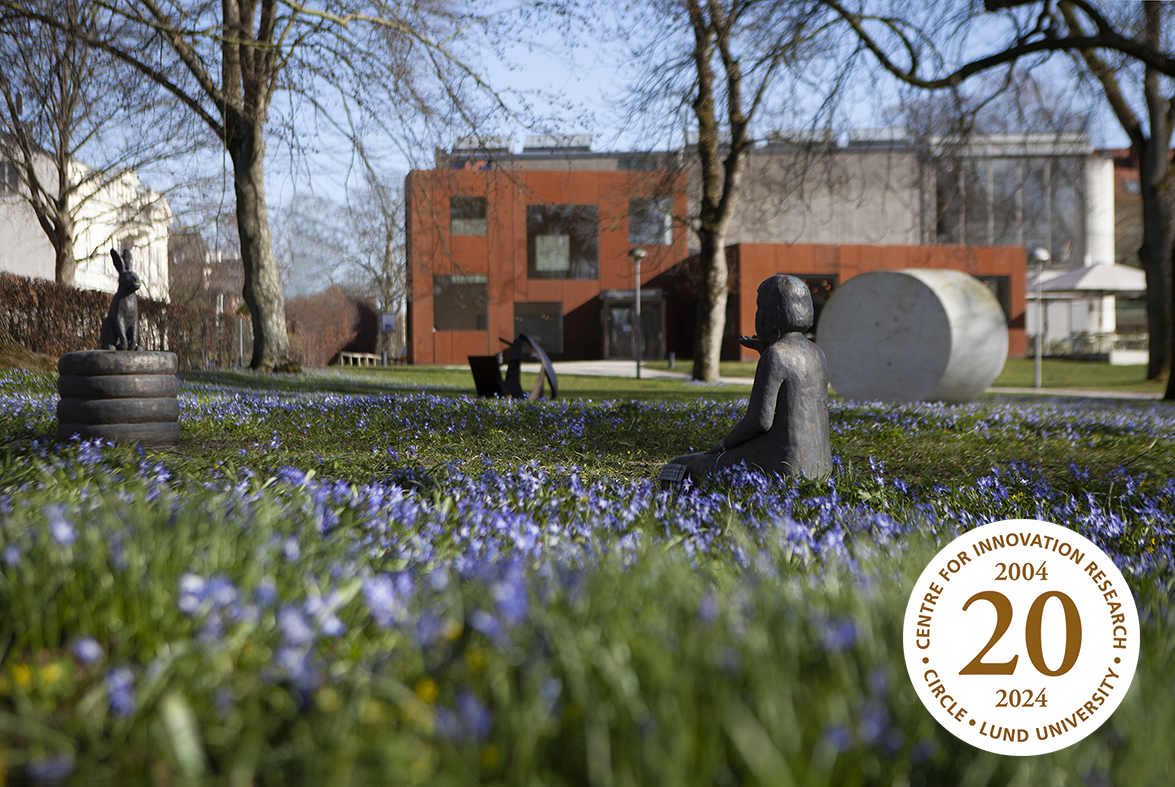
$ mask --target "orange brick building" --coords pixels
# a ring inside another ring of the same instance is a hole
[[[642,264],[642,358],[691,357],[699,288],[697,257],[688,257],[686,174],[679,166],[672,174],[636,160],[574,152],[552,159],[505,157],[504,163],[481,160],[438,163],[438,169],[411,172],[406,179],[408,286],[408,361],[415,364],[465,364],[469,355],[494,355],[520,332],[535,336],[554,360],[633,358],[634,266],[628,252],[638,245],[648,253]],[[872,270],[928,267],[960,269],[987,282],[1009,318],[1009,356],[1025,356],[1025,250],[1020,247],[970,246],[891,246],[740,243],[727,248],[732,277],[722,358],[754,360],[753,354],[739,347],[736,336],[754,333],[755,292],[760,281],[778,272],[801,276],[810,284],[817,312],[834,289],[852,276]]]
[[[1024,248],[1011,246],[907,246],[741,244],[728,247],[728,260],[732,269],[731,294],[728,305],[728,323],[733,322],[737,330],[732,336],[754,333],[757,286],[765,279],[779,272],[800,276],[808,282],[819,317],[819,310],[835,288],[857,274],[880,270],[898,270],[910,268],[936,268],[961,270],[983,281],[1000,302],[1008,319],[1009,357],[1024,357],[1027,351],[1025,324],[1026,294],[1026,257]],[[757,354],[734,343],[728,353],[724,342],[724,356],[739,357],[745,361],[757,361]]]
[[[408,361],[415,364],[461,364],[471,355],[488,355],[500,351],[518,332],[535,336],[554,360],[634,356],[631,344],[635,269],[628,251],[638,245],[649,254],[642,263],[642,285],[687,256],[686,228],[672,219],[686,214],[684,174],[667,180],[663,173],[643,171],[536,171],[458,170],[411,171],[406,182],[408,261]],[[664,295],[642,288],[642,355],[646,358],[664,357]]]

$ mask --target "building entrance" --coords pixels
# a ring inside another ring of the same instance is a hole
[[[604,359],[635,359],[634,330],[635,304],[633,290],[623,291],[605,291],[601,293],[602,305]],[[664,297],[662,291],[641,289],[641,360],[657,360],[665,357],[665,318]]]

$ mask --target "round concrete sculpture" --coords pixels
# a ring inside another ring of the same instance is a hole
[[[58,439],[65,440],[76,434],[84,438],[104,438],[114,441],[158,445],[174,445],[179,439],[177,384],[178,359],[174,353],[134,351],[94,350],[64,354],[59,361]]]
[[[964,273],[950,270],[910,269],[901,271],[879,271],[858,275],[845,282],[825,304],[818,327],[817,342],[826,355],[829,382],[839,395],[851,400],[892,402],[929,401],[960,403],[971,401],[989,387],[1005,365],[1008,343],[1006,321],[1000,304],[984,284]]]

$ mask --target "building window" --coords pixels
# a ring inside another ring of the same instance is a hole
[[[818,324],[823,309],[838,285],[838,277],[834,275],[798,275],[797,277],[804,281],[809,289],[813,305],[813,331]]]
[[[563,315],[561,302],[517,302],[514,304],[515,336],[526,334],[534,338],[547,353],[563,353]]]
[[[0,162],[0,194],[18,194],[20,183],[19,172],[16,166],[12,162],[5,159]]]
[[[488,330],[488,290],[487,277],[483,275],[438,275],[433,277],[433,297],[434,329],[439,330],[462,331],[481,331]]]
[[[662,199],[633,199],[629,201],[629,243],[633,246],[660,245],[671,245],[673,241],[673,220],[672,211],[673,201],[667,197]]]
[[[527,208],[528,274],[530,278],[567,279],[599,279],[598,253],[598,207],[593,205],[532,205]]]
[[[487,201],[485,197],[450,197],[451,235],[485,235],[487,231]]]
[[[986,286],[999,303],[1004,314],[1006,320],[1010,320],[1010,313],[1011,309],[1010,300],[1010,285],[1008,276],[977,276],[978,280]]]
[[[979,245],[1018,245],[1031,249],[1039,246],[1048,249],[1055,263],[1069,265],[1085,256],[1085,222],[1084,159],[1072,156],[952,159],[940,163],[936,185],[937,209],[937,239],[939,243]]]

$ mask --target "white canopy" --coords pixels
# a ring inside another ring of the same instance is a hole
[[[1042,282],[1040,288],[1042,292],[1064,292],[1099,293],[1142,293],[1146,291],[1146,277],[1143,270],[1123,265],[1101,263],[1073,270]]]

